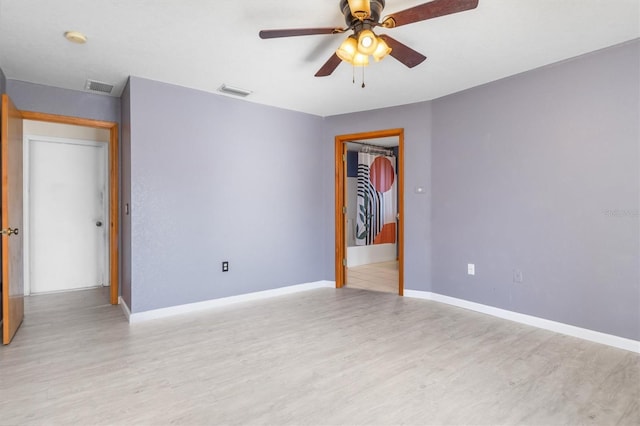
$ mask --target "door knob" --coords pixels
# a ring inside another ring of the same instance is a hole
[[[96,224],[97,227],[101,227],[102,226],[102,222],[101,221],[97,221]]]

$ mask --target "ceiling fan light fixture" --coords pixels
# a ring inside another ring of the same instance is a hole
[[[387,56],[392,50],[382,38],[378,38],[377,41],[378,43],[376,48],[372,55],[375,61],[378,62]]]
[[[348,0],[349,8],[353,16],[360,20],[363,20],[367,18],[371,15],[370,0]]]
[[[352,35],[346,40],[342,44],[316,73],[316,77],[330,76],[343,61],[362,66],[369,65],[369,56],[373,56],[375,61],[380,61],[389,54],[408,68],[414,68],[428,58],[399,41],[385,34],[378,38],[372,30],[378,27],[392,28],[473,9],[478,6],[479,0],[431,0],[400,11],[380,20],[387,0],[339,0],[339,8],[344,18],[346,26],[342,28],[331,27],[265,30],[259,31],[259,37],[265,39],[271,38],[303,36],[318,34],[334,34],[353,31]]]
[[[354,57],[357,52],[357,48],[358,44],[354,37],[351,36],[346,39],[343,42],[336,52],[336,55],[345,62],[352,63]]]
[[[378,45],[378,41],[376,35],[371,30],[367,29],[361,31],[358,36],[358,51],[365,55],[370,55],[374,53]]]
[[[365,66],[369,65],[369,60],[368,55],[367,55],[357,52],[354,56],[352,61],[352,65],[357,66]]]

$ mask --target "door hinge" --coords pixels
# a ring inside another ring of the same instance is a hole
[[[347,265],[347,261],[344,257],[342,261],[343,266],[346,266]]]
[[[346,214],[347,213],[347,209],[346,206],[343,206],[342,211],[343,214]]]
[[[342,158],[344,163],[345,161],[346,163],[346,154],[343,154]]]
[[[17,235],[19,234],[19,230],[18,228],[12,229],[13,228],[9,228],[7,229],[2,229],[0,232],[1,235],[6,235],[10,236],[13,235]]]

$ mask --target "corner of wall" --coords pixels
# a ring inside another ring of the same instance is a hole
[[[131,122],[131,104],[130,79],[128,79],[121,96],[121,147],[120,151],[121,183],[121,216],[120,220],[121,226],[120,232],[121,246],[120,254],[121,258],[121,275],[120,279],[121,285],[121,298],[131,310],[133,308],[131,274],[132,267],[131,256]]]
[[[122,226],[123,298],[134,314],[151,310],[215,299],[325,279],[322,267],[323,245],[313,243],[323,239],[322,164],[317,159],[323,157],[322,122],[320,117],[258,104],[163,82],[131,76],[122,97],[122,128],[123,208],[130,202],[130,217],[125,214]],[[230,261],[230,270],[223,272],[219,266],[221,261]],[[255,220],[257,210],[261,220]]]

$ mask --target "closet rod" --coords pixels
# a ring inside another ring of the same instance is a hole
[[[365,144],[363,144],[363,152],[375,152],[384,153],[390,156],[394,154],[394,153],[393,149]]]

